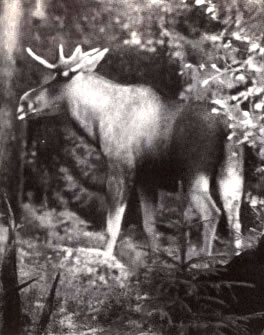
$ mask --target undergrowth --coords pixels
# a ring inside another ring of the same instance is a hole
[[[240,282],[233,282],[224,280],[221,274],[225,271],[224,267],[216,266],[217,262],[221,261],[223,256],[199,257],[187,260],[187,233],[190,227],[190,223],[186,222],[183,215],[185,206],[184,196],[180,184],[181,202],[180,208],[181,212],[181,218],[176,230],[180,236],[179,245],[179,252],[175,255],[169,255],[160,250],[156,253],[154,262],[149,266],[141,270],[138,280],[142,294],[140,311],[142,317],[155,327],[161,334],[198,335],[252,335],[250,328],[250,323],[253,319],[261,317],[259,314],[241,315],[236,315],[232,310],[230,305],[236,301],[236,297],[234,293],[234,287],[253,287],[249,284]]]
[[[80,270],[81,260],[86,258],[85,253],[81,259],[80,249],[77,257],[73,258],[77,263],[72,262],[66,266],[61,281],[61,287],[58,292],[60,301],[61,309],[54,312],[55,322],[51,321],[50,327],[54,331],[59,333],[62,329],[65,333],[72,329],[79,330],[82,326],[85,330],[92,324],[101,325],[114,328],[118,325],[127,325],[128,329],[143,330],[147,333],[155,332],[164,335],[237,335],[253,335],[251,325],[253,319],[263,316],[259,314],[237,315],[232,306],[236,301],[236,293],[240,288],[244,290],[252,287],[252,285],[240,282],[234,282],[224,279],[225,267],[218,264],[223,264],[223,256],[189,258],[187,236],[192,224],[184,220],[185,199],[181,190],[178,218],[175,227],[177,231],[178,243],[177,252],[171,251],[157,250],[151,263],[144,267],[122,286],[118,285],[120,280],[113,276],[113,280],[101,285],[98,284],[98,278],[102,277],[102,264],[98,265],[98,272],[91,277],[85,263]],[[88,230],[79,223],[78,230],[72,222],[61,222],[59,217],[48,243],[55,241],[59,244],[69,245],[74,248],[70,249],[74,254],[75,240],[78,245],[80,234],[85,234]],[[36,296],[41,290],[37,287],[28,293],[27,301],[30,300],[30,309],[33,301],[38,301]],[[55,255],[50,259],[52,267],[63,256],[59,254],[55,260]],[[38,257],[49,258],[42,249]],[[78,234],[74,239],[69,239],[76,230]],[[39,264],[40,259],[34,261]],[[43,249],[46,244],[41,244]],[[94,241],[94,235],[90,239]]]

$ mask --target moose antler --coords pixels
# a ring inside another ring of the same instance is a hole
[[[52,71],[57,72],[63,72],[69,70],[74,66],[81,62],[85,57],[94,55],[95,53],[99,51],[99,47],[88,51],[84,53],[82,51],[82,46],[78,45],[75,49],[72,55],[68,58],[64,56],[63,47],[60,43],[58,51],[58,58],[56,62],[57,63],[52,64],[32,51],[28,46],[26,49],[27,53],[35,60],[40,64],[46,68]]]

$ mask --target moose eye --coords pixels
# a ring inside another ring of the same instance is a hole
[[[58,80],[63,81],[67,81],[72,78],[73,74],[70,70],[67,70],[60,72],[56,74],[57,81]]]

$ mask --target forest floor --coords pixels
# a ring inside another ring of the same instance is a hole
[[[144,247],[146,247],[146,240],[137,233],[137,228],[131,227],[120,238],[115,257],[107,258],[102,250],[105,243],[106,237],[103,231],[92,232],[87,223],[70,211],[63,211],[59,213],[48,211],[38,214],[30,206],[25,208],[24,215],[25,226],[18,230],[17,239],[17,254],[19,283],[38,276],[40,278],[21,292],[22,308],[26,327],[30,327],[39,320],[46,297],[57,272],[61,274],[60,281],[57,289],[54,310],[48,327],[47,334],[76,334],[80,335],[113,334],[126,334],[133,335],[160,334],[153,323],[149,323],[142,313],[142,303],[146,297],[139,288],[140,284],[137,279],[141,269],[148,265],[148,254]],[[164,251],[170,253],[175,253],[177,242],[174,236],[167,236]],[[1,256],[3,251],[7,236],[6,228],[1,227],[0,246]],[[189,250],[190,255],[187,257],[197,256],[197,248],[193,243]],[[219,252],[225,249],[224,244],[218,246]]]
[[[31,329],[39,322],[42,310],[56,274],[60,271],[60,280],[57,288],[54,309],[46,334],[76,334],[80,335],[113,334],[127,334],[131,335],[146,334],[157,334],[153,329],[139,313],[142,295],[134,290],[138,285],[136,277],[139,270],[146,264],[144,260],[148,255],[147,251],[137,248],[131,237],[124,236],[121,240],[117,249],[117,256],[107,257],[102,250],[107,236],[103,230],[95,232],[89,229],[89,224],[70,211],[45,211],[38,213],[30,206],[25,206],[21,229],[18,227],[17,238],[17,261],[19,284],[37,276],[37,280],[21,291],[22,309],[26,332]],[[7,228],[1,225],[0,244],[0,261],[2,258],[4,249],[7,239]],[[138,243],[144,247],[144,240]]]

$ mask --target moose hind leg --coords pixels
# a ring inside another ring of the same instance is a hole
[[[227,141],[225,145],[225,153],[223,161],[218,170],[217,179],[217,183],[219,195],[224,209],[229,228],[229,230],[232,240],[233,245],[237,251],[241,249],[242,245],[241,232],[240,213],[240,209],[242,201],[244,180],[244,147],[236,145],[231,141]]]
[[[155,251],[158,246],[158,235],[156,225],[156,217],[157,197],[158,193],[156,188],[151,186],[139,185],[137,189],[140,201],[143,223],[143,227],[147,237],[149,245],[151,251]]]
[[[219,210],[210,194],[210,177],[205,175],[201,174],[195,177],[191,184],[187,189],[188,195],[188,199],[190,204],[199,215],[202,222],[203,228],[203,242],[202,253],[205,255],[211,255],[212,253],[213,245],[217,227],[221,215],[221,211]]]

